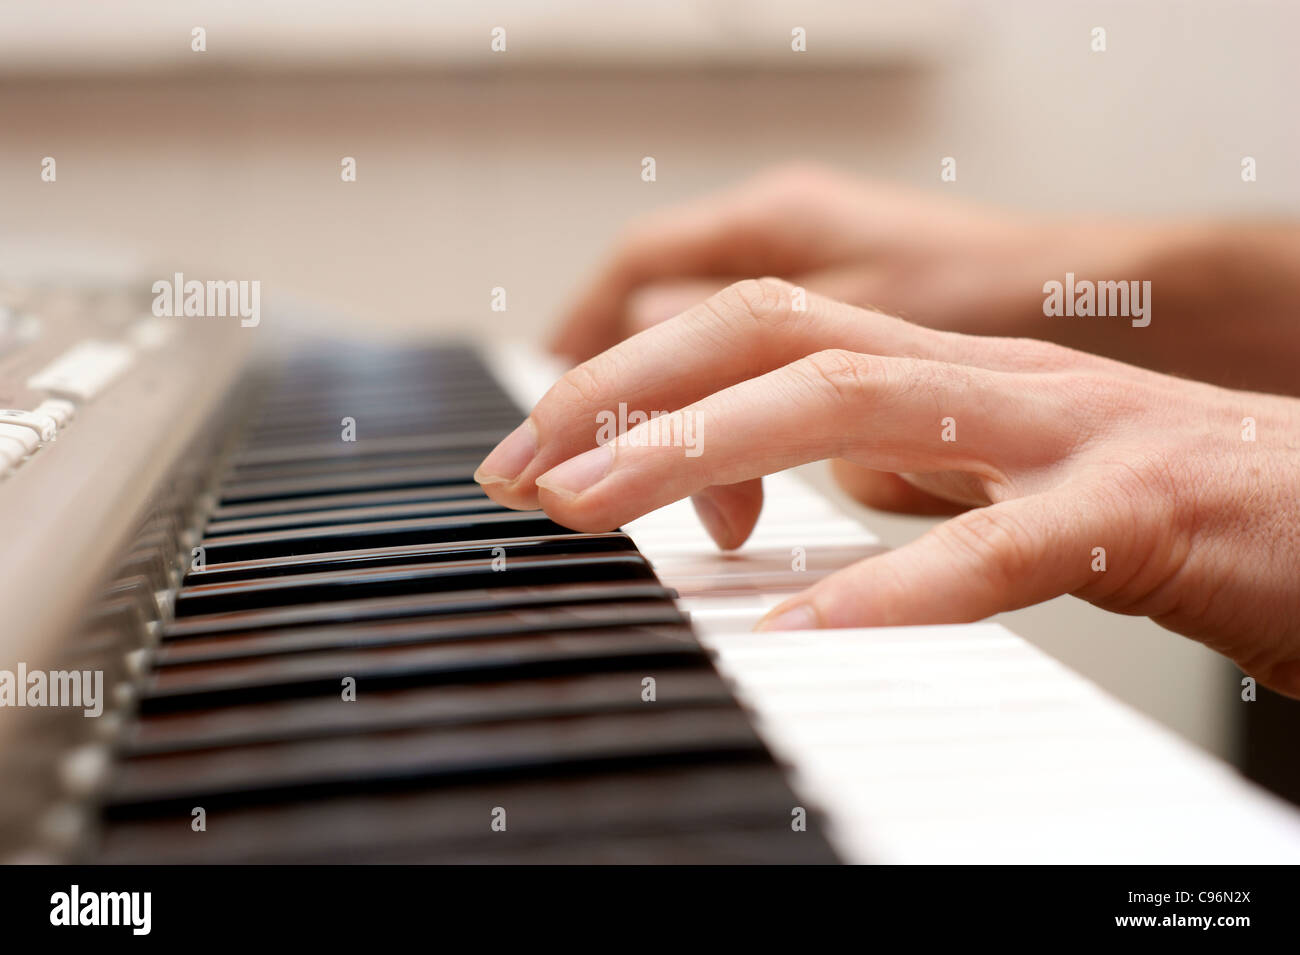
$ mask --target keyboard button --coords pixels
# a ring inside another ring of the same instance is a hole
[[[655,624],[686,624],[685,618],[672,602],[654,599],[592,604],[570,604],[533,610],[521,609],[497,613],[476,613],[310,627],[168,641],[152,651],[151,662],[156,667],[163,667],[318,651],[470,641],[507,635]]]
[[[240,751],[237,760],[230,751],[138,758],[121,762],[108,795],[108,813],[119,817],[201,805],[210,810],[242,805],[468,780],[479,776],[625,768],[639,763],[649,767],[713,760],[720,763],[766,761],[769,757],[741,711],[733,704],[720,707],[678,710],[647,707],[631,713],[478,725],[455,729],[423,729],[253,747]]]
[[[47,443],[55,438],[59,427],[57,421],[52,417],[38,411],[26,411],[11,409],[2,409],[0,413],[0,424],[10,424],[28,428],[34,431],[42,443]]]
[[[355,678],[358,692],[396,687],[572,673],[707,664],[707,658],[684,625],[669,625],[592,629],[543,635],[509,636],[458,643],[352,649],[168,667],[154,671],[139,687],[142,713],[235,704],[272,699],[328,695],[338,698],[344,678]]]
[[[522,608],[539,608],[565,603],[655,599],[672,600],[676,593],[653,581],[636,582],[605,582],[581,584],[556,584],[527,587],[503,586],[445,593],[379,597],[360,600],[202,615],[175,620],[163,629],[163,640],[169,640],[327,623],[339,623],[444,614],[491,612]]]
[[[202,583],[200,574],[191,575],[191,583],[180,590],[175,601],[175,614],[179,619],[199,614],[238,611],[410,593],[427,594],[496,586],[506,580],[515,586],[599,581],[654,580],[653,572],[640,553],[629,551],[580,555],[562,554],[515,558],[500,571],[492,558],[474,560],[329,571],[223,583]]]
[[[0,475],[5,474],[24,459],[27,453],[24,445],[17,441],[7,437],[0,436]]]
[[[357,523],[222,536],[206,537],[200,542],[205,548],[208,561],[219,562],[411,543],[437,543],[471,540],[485,536],[531,536],[563,533],[566,529],[553,522],[542,512],[503,511],[469,516],[454,516]]]
[[[194,571],[187,584],[204,584],[334,570],[457,560],[509,558],[569,552],[593,553],[636,549],[626,534],[612,532],[601,534],[563,534],[528,537],[494,538],[434,544],[366,548],[213,563],[209,561],[202,571]]]
[[[37,450],[41,445],[41,439],[38,432],[29,427],[0,421],[0,436],[17,443],[23,448],[25,454],[29,454]]]
[[[95,397],[118,377],[133,361],[133,351],[124,344],[92,340],[87,340],[75,346],[27,380],[27,387],[36,390],[47,391],[80,401],[87,401]]]
[[[52,418],[60,429],[65,428],[75,415],[76,407],[72,402],[62,399],[47,399],[37,406],[35,412]]]

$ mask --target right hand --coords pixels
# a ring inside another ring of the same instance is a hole
[[[1006,336],[1044,336],[1043,281],[1070,270],[1122,273],[1146,248],[1150,229],[1048,225],[1023,217],[970,206],[884,184],[865,184],[817,166],[795,165],[771,170],[723,194],[657,213],[632,227],[565,317],[549,347],[572,362],[584,361],[631,335],[688,310],[737,279],[771,274],[830,298],[899,315],[939,329]],[[955,505],[924,493],[898,476],[836,461],[833,468],[837,480],[858,500],[881,510],[951,515]]]

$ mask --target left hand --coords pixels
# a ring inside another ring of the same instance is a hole
[[[492,499],[517,509],[542,507],[554,520],[582,531],[605,531],[675,500],[694,494],[707,528],[722,547],[737,547],[749,536],[761,507],[761,475],[812,461],[836,457],[892,475],[922,501],[968,509],[908,545],[844,568],[776,608],[759,626],[774,629],[967,622],[1069,593],[1116,612],[1146,615],[1231,657],[1243,670],[1285,694],[1300,692],[1300,401],[1181,380],[1036,340],[979,337],[934,330],[808,294],[806,311],[792,309],[793,287],[776,279],[739,282],[668,322],[648,329],[569,371],[536,406],[526,422],[487,457],[476,476]],[[616,412],[621,402],[631,410],[673,412],[598,447],[598,413]],[[669,431],[697,438],[698,455],[652,437]]]

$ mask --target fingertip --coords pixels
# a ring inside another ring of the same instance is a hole
[[[613,442],[608,442],[570,458],[538,476],[534,481],[540,491],[549,492],[565,503],[572,502],[598,484],[610,474],[614,461],[614,451]]]
[[[480,479],[476,473],[475,480],[488,498],[498,505],[514,510],[537,510],[540,506],[536,493],[522,490],[515,487],[516,482],[508,482],[498,479]]]
[[[727,551],[738,549],[748,540],[757,523],[763,505],[763,488],[761,478],[730,485],[711,485],[695,492],[691,497],[692,503],[703,526],[720,549]]]
[[[811,601],[804,597],[799,597],[779,605],[763,617],[755,626],[755,631],[800,631],[824,628],[820,615]]]
[[[538,432],[532,420],[529,416],[489,452],[473,475],[474,480],[484,486],[507,485],[515,482],[537,455],[539,444]]]
[[[706,531],[718,547],[723,550],[733,550],[739,547],[744,538],[737,535],[722,510],[705,494],[692,496],[691,501],[695,511]]]

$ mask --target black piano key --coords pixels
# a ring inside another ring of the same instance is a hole
[[[208,537],[201,539],[206,561],[220,563],[229,561],[338,550],[390,546],[406,543],[436,543],[479,539],[490,535],[495,537],[561,534],[567,530],[552,521],[541,511],[504,511],[477,514],[391,520]]]
[[[218,505],[209,516],[210,520],[229,520],[253,517],[307,512],[340,508],[376,506],[405,503],[448,500],[478,500],[486,497],[479,485],[470,483],[457,485],[434,485],[386,491],[331,494],[325,494],[302,498],[271,499],[254,503],[225,505]]]
[[[665,599],[603,603],[569,604],[537,609],[521,609],[495,613],[474,613],[283,629],[166,641],[149,652],[149,662],[156,668],[188,664],[326,650],[471,640],[506,635],[587,628],[687,622],[675,605]]]
[[[543,554],[609,552],[635,549],[629,537],[619,531],[601,534],[567,534],[530,537],[499,538],[431,544],[369,548],[206,564],[200,569],[191,569],[185,584],[201,584],[324,571],[396,564],[494,558],[500,555],[506,559]]]
[[[391,388],[369,383],[361,387],[346,390],[301,388],[296,394],[270,395],[252,420],[253,427],[275,425],[280,422],[297,423],[318,421],[325,417],[338,418],[349,411],[379,418],[408,416],[414,412],[424,412],[425,420],[464,416],[473,410],[491,414],[515,409],[513,403],[498,391],[471,383],[463,386],[425,387],[412,383],[403,383],[402,400],[396,403]]]
[[[635,712],[413,730],[255,746],[229,750],[126,759],[117,765],[104,801],[108,818],[127,818],[201,806],[212,814],[233,806],[427,786],[433,783],[692,764],[767,761],[766,751],[739,709],[731,705],[673,710],[646,706]]]
[[[405,468],[426,468],[448,466],[460,467],[471,473],[491,447],[447,453],[432,451],[409,451],[400,453],[356,455],[331,459],[307,460],[233,468],[225,475],[224,483],[229,484],[296,480],[324,476],[364,475],[371,471],[388,471]]]
[[[255,805],[221,812],[221,840],[176,838],[176,831],[189,831],[190,809],[118,822],[105,832],[102,861],[115,864],[244,863],[447,862],[486,850],[489,840],[505,841],[503,861],[537,861],[552,844],[579,848],[570,861],[677,861],[689,851],[690,861],[719,861],[709,833],[744,833],[748,842],[764,845],[763,857],[744,861],[834,861],[815,828],[818,819],[810,813],[809,831],[797,833],[790,828],[792,799],[776,767],[758,762],[732,762],[719,766],[693,765],[644,768],[639,771],[502,780],[369,795],[362,794],[303,803]],[[487,824],[495,807],[507,809],[507,833],[491,832]],[[616,843],[617,860],[610,860],[601,844]],[[729,848],[726,861],[737,861],[745,847]],[[778,846],[767,846],[767,834],[776,829]],[[629,842],[634,836],[642,841],[633,851]],[[661,845],[673,847],[668,859]]]
[[[489,512],[503,512],[507,509],[485,497],[480,498],[445,501],[416,502],[355,507],[209,521],[204,533],[209,536],[227,536],[233,534],[325,525],[447,515],[459,515]]]
[[[356,423],[358,444],[366,438],[395,438],[424,430],[432,420],[448,432],[463,432],[471,429],[499,431],[502,435],[518,424],[522,416],[518,412],[503,406],[496,409],[469,408],[455,412],[435,406],[415,407],[401,413],[394,413],[360,407],[354,401],[317,399],[307,416],[298,419],[277,413],[254,425],[248,434],[246,446],[251,449],[260,449],[276,443],[317,443],[330,440],[342,440],[341,422],[344,417],[352,417]]]
[[[522,607],[536,608],[565,603],[651,599],[674,599],[675,593],[657,583],[606,582],[591,584],[559,584],[530,587],[500,587],[471,591],[378,598],[313,605],[203,615],[173,621],[162,628],[162,641],[230,633],[333,622],[338,623],[440,614],[454,614],[498,611]]]
[[[141,712],[235,704],[252,701],[316,695],[341,696],[344,678],[355,679],[358,692],[380,688],[555,674],[596,672],[642,666],[662,667],[700,665],[707,659],[687,628],[676,624],[583,630],[522,636],[507,636],[468,642],[334,650],[177,666],[155,670],[142,680],[137,689]]]
[[[341,442],[337,435],[331,440],[320,443],[280,445],[253,450],[241,450],[232,455],[231,463],[234,470],[263,465],[273,465],[285,462],[342,458],[364,454],[412,451],[454,451],[494,447],[502,436],[497,429],[486,430],[450,431],[440,429],[421,431],[383,439],[366,437],[363,442]]]
[[[491,558],[338,570],[220,583],[195,583],[183,587],[175,597],[174,610],[177,619],[205,613],[222,613],[329,601],[356,600],[371,596],[419,594],[497,586],[507,580],[515,586],[599,581],[654,580],[653,570],[636,550],[610,553],[519,556],[500,566]]]
[[[220,500],[223,505],[292,497],[307,497],[320,494],[384,490],[415,487],[432,484],[471,484],[474,467],[467,465],[447,465],[430,467],[393,468],[362,474],[321,475],[308,478],[238,482],[224,486],[220,492]]]
[[[481,683],[453,684],[360,693],[355,702],[341,705],[339,699],[314,697],[145,715],[129,727],[117,747],[120,756],[154,755],[421,727],[451,726],[631,710],[649,705],[643,698],[645,673],[623,671]],[[671,708],[728,704],[732,697],[723,680],[710,668],[672,668],[655,672],[655,706]]]
[[[318,416],[322,406],[375,409],[382,414],[391,414],[406,407],[426,407],[455,410],[491,410],[516,406],[499,388],[481,381],[454,380],[449,375],[437,380],[407,380],[402,382],[401,401],[395,401],[393,385],[377,376],[373,378],[349,382],[345,379],[319,379],[320,388],[309,382],[295,382],[265,395],[258,418],[262,420],[298,417],[307,418]]]

